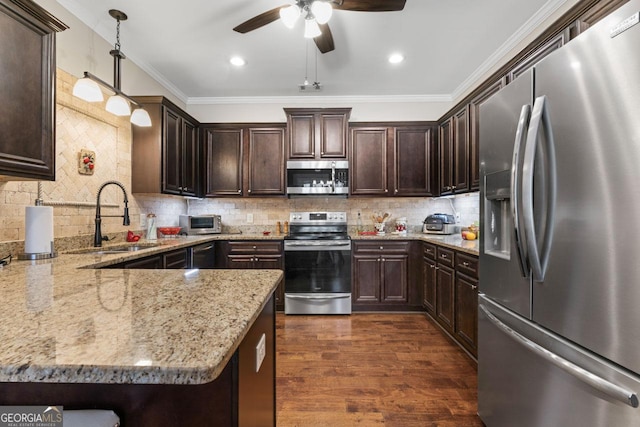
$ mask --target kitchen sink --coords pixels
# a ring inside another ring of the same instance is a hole
[[[160,244],[154,243],[143,243],[145,244],[127,245],[112,246],[102,247],[93,247],[67,251],[64,253],[71,254],[86,254],[99,255],[112,254],[127,253],[156,247]]]

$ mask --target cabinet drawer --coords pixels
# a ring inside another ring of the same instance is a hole
[[[410,242],[402,241],[356,241],[354,244],[354,248],[357,253],[372,253],[376,254],[380,253],[391,254],[408,254]]]
[[[435,245],[428,243],[423,243],[423,256],[434,260],[436,259],[437,250]]]
[[[282,254],[282,242],[278,241],[230,241],[228,244],[228,254]]]
[[[437,260],[439,264],[442,264],[453,268],[454,266],[454,260],[455,252],[452,250],[446,249],[441,247],[437,247]]]
[[[456,258],[456,270],[466,274],[469,276],[478,279],[478,258],[473,256],[460,253],[457,253]]]

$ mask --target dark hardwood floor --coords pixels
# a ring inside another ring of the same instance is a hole
[[[350,426],[444,426],[451,427],[484,426],[477,415],[477,379],[476,364],[423,314],[380,314],[359,313],[348,316],[287,316],[278,312],[276,320],[276,345],[277,427]]]

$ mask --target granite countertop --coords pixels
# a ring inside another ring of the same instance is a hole
[[[417,240],[432,243],[450,248],[473,255],[478,256],[479,252],[479,240],[463,240],[460,234],[443,235],[419,233],[411,233],[403,234],[387,233],[384,235],[359,235],[354,233],[350,236],[354,240]]]
[[[281,270],[128,270],[95,268],[123,261],[226,237],[217,236],[158,239],[158,246],[131,253],[102,255],[62,254],[52,260],[32,261],[15,261],[0,270],[0,297],[4,308],[0,312],[0,382],[126,383],[151,384],[199,384],[213,381],[224,368],[283,277]]]

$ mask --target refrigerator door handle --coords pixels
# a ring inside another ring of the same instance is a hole
[[[482,304],[478,304],[481,310],[493,324],[508,336],[529,350],[560,369],[601,392],[613,398],[634,408],[638,407],[639,403],[637,395],[634,391],[628,390],[622,387],[596,375],[565,359],[523,336],[505,324],[490,312],[491,311]]]
[[[523,277],[529,277],[529,269],[527,261],[526,246],[527,248],[524,232],[524,226],[522,216],[522,172],[521,161],[522,151],[527,135],[527,127],[529,123],[531,114],[531,106],[525,103],[522,107],[516,133],[512,159],[511,176],[511,195],[510,195],[514,228],[514,233],[520,269]]]
[[[547,96],[542,96],[535,99],[532,113],[530,126],[528,132],[523,162],[523,180],[522,184],[523,200],[523,217],[528,259],[531,269],[533,281],[542,282],[545,275],[552,243],[556,193],[556,174],[555,147],[548,110]],[[544,181],[541,190],[545,192],[543,201],[545,218],[542,223],[543,233],[540,248],[534,218],[534,172],[536,155],[540,148],[543,154],[539,159]],[[542,140],[546,143],[538,148],[541,126],[546,137]]]

